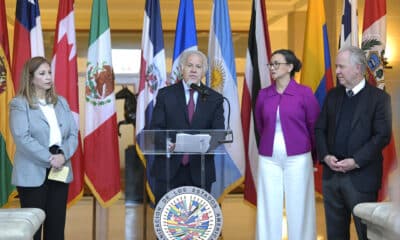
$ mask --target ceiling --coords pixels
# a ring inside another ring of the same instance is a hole
[[[110,18],[110,26],[113,31],[141,31],[142,27],[144,7],[145,0],[108,0],[108,6]],[[231,19],[232,31],[248,31],[250,18],[252,0],[228,0]],[[284,16],[287,16],[288,12],[306,8],[307,0],[266,0],[266,4],[268,19],[270,25]],[[160,0],[162,22],[164,31],[174,31],[176,23],[177,11],[179,7],[179,0]],[[43,30],[51,30],[55,28],[55,24],[58,7],[58,1],[54,0],[39,0],[41,14],[42,26]],[[75,0],[75,11],[76,27],[77,31],[85,31],[90,27],[91,0]],[[212,0],[194,0],[197,29],[199,31],[208,31],[212,4]],[[12,27],[14,19],[16,0],[6,0],[7,18],[8,22]]]

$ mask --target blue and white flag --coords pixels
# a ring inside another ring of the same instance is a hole
[[[146,0],[143,24],[142,41],[141,49],[142,49],[141,59],[140,78],[137,101],[136,122],[136,135],[139,142],[140,140],[139,134],[150,125],[153,108],[155,105],[156,96],[159,89],[165,86],[166,82],[166,76],[165,55],[163,35],[159,0]],[[141,159],[147,166],[146,170],[148,172],[152,163],[152,159],[147,159],[147,163],[139,147],[139,144],[136,144],[139,155]],[[154,197],[151,193],[152,179],[148,179],[146,186],[150,192],[150,198],[154,203]],[[148,173],[147,176],[151,176]]]
[[[228,104],[224,102],[225,126],[231,128],[234,138],[232,143],[228,143],[223,146],[228,154],[224,155],[216,155],[215,160],[217,181],[212,186],[212,195],[222,202],[224,196],[243,182],[244,178],[245,162],[243,136],[240,113],[240,108],[236,75],[235,59],[231,31],[229,12],[226,0],[214,0],[213,10],[211,20],[209,39],[208,53],[210,66],[208,75],[207,84],[227,98],[229,101],[231,109],[230,114],[230,120],[228,115],[229,113]]]
[[[177,20],[176,27],[176,32],[174,46],[173,58],[172,60],[173,62],[170,76],[168,80],[168,85],[173,84],[180,80],[181,80],[179,65],[179,59],[181,55],[184,51],[193,50],[197,50],[197,39],[196,24],[194,12],[193,0],[181,0],[180,2]]]
[[[352,13],[351,15],[352,9],[352,5],[351,0],[344,0],[343,3],[343,10],[341,23],[341,27],[339,43],[339,49],[342,47],[347,46],[351,46],[352,44],[352,32],[354,32],[356,38],[356,42],[358,42],[358,26],[357,22],[356,22],[352,24]]]

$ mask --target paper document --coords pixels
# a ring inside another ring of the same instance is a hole
[[[66,182],[68,176],[69,170],[69,168],[65,166],[64,166],[60,169],[51,168],[50,173],[49,171],[48,179],[56,181],[65,182]]]
[[[194,134],[178,133],[176,136],[176,140],[174,152],[192,153],[205,153],[209,149],[210,145],[211,136],[208,134]]]

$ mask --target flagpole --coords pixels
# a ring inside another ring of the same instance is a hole
[[[358,21],[357,4],[358,0],[351,0],[351,23],[352,27],[351,36],[351,45],[354,46],[358,47],[359,46],[358,35]]]
[[[95,196],[93,196],[93,207],[92,228],[93,226],[92,233],[92,239],[95,240],[107,240],[108,238],[108,225],[109,213],[108,208],[103,208],[98,201],[97,201]]]

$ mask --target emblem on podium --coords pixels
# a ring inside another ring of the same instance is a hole
[[[190,240],[199,239],[208,239],[213,240],[219,237],[222,229],[223,221],[222,212],[217,201],[213,196],[203,189],[191,186],[182,186],[184,187],[175,188],[164,195],[157,205],[155,209],[153,222],[156,235],[159,239],[173,240],[174,239]]]

